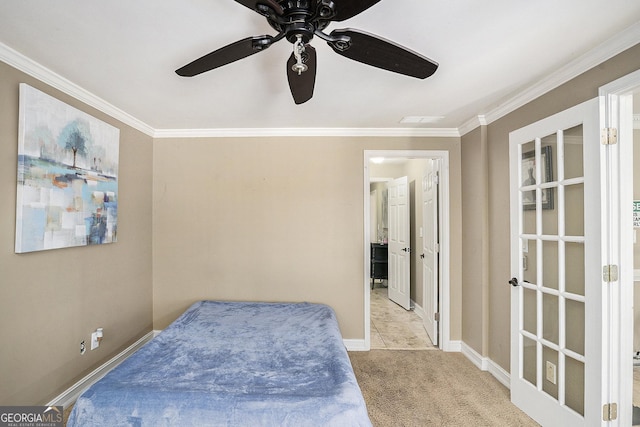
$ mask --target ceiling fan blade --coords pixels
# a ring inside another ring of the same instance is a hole
[[[350,59],[383,69],[405,75],[422,79],[429,77],[437,70],[438,64],[426,57],[395,43],[374,35],[352,29],[339,29],[331,32],[330,36],[342,40],[328,42],[335,52]],[[346,38],[350,39],[350,43],[345,43]]]
[[[283,15],[283,9],[281,5],[275,0],[237,0],[235,1],[259,13],[264,14],[258,9],[260,4],[268,7],[272,9],[277,15]]]
[[[306,71],[299,73],[293,69],[294,66],[297,62],[294,54],[292,53],[287,63],[287,75],[290,88],[295,104],[301,104],[312,98],[315,84],[316,71],[317,67],[316,52],[312,45],[306,44],[303,56],[303,63],[308,67]]]
[[[249,37],[228,45],[199,58],[175,71],[179,76],[191,77],[222,66],[244,58],[266,49],[274,42],[274,37],[268,35]]]
[[[335,0],[336,5],[335,7],[336,15],[332,19],[332,21],[342,21],[350,18],[362,12],[380,1],[381,0]]]

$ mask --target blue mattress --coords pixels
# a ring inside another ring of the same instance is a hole
[[[326,305],[303,303],[260,303],[202,301],[194,304],[164,331],[83,393],[78,399],[69,417],[68,426],[306,426],[371,426],[365,404],[341,337],[334,311]]]

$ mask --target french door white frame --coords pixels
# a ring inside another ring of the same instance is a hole
[[[511,289],[511,401],[542,425],[570,426],[583,424],[596,425],[597,420],[602,418],[603,411],[601,404],[610,402],[607,383],[603,370],[607,363],[603,350],[607,347],[606,328],[607,304],[605,287],[602,276],[602,266],[609,262],[602,247],[605,241],[603,208],[606,196],[601,177],[606,169],[605,148],[599,142],[599,121],[600,103],[598,99],[592,99],[510,133],[511,227],[511,276],[525,283],[522,238],[526,236],[522,227],[522,178],[521,164],[523,144],[535,140],[537,158],[540,152],[541,137],[581,124],[583,129],[583,145],[584,223],[582,234],[584,245],[584,275],[585,281],[583,305],[585,311],[584,326],[584,353],[571,352],[566,340],[566,319],[563,305],[559,300],[558,323],[558,338],[555,350],[565,355],[558,359],[558,395],[554,398],[542,390],[546,376],[542,350],[544,346],[552,347],[554,343],[544,339],[542,316],[543,301],[537,293],[535,333],[524,334],[524,288],[532,286],[524,283]],[[567,378],[564,359],[569,358],[580,361],[579,357],[583,357],[584,369],[584,416],[580,415],[566,404],[564,391]],[[573,179],[565,179],[560,167],[564,164],[563,145],[561,139],[557,145],[558,182],[558,237],[565,237],[564,220],[565,193],[561,189]],[[525,379],[523,347],[526,337],[536,344],[536,378],[533,384]],[[538,193],[535,236],[537,240],[545,239],[541,218],[540,193]],[[543,267],[541,245],[536,245],[538,252],[537,273],[534,286],[539,286]],[[558,281],[558,290],[562,299],[571,297],[562,283]],[[564,276],[564,257],[559,255],[558,270]],[[542,165],[538,163],[537,182],[541,182]],[[562,254],[563,247],[558,247],[558,255]]]
[[[608,197],[605,221],[609,242],[606,249],[611,263],[618,266],[618,282],[609,287],[608,296],[609,305],[608,320],[608,352],[605,356],[609,360],[610,396],[611,401],[617,403],[619,418],[610,425],[627,426],[632,425],[633,387],[633,336],[634,318],[633,313],[634,275],[632,210],[633,192],[633,92],[640,90],[640,69],[600,88],[599,93],[601,100],[601,128],[616,128],[618,132],[618,143],[610,147],[608,162],[611,166],[607,184]]]
[[[364,276],[363,280],[364,292],[364,325],[365,335],[364,350],[369,350],[371,346],[370,313],[370,197],[370,179],[369,164],[371,159],[380,157],[389,158],[398,158],[421,159],[437,158],[441,160],[440,194],[439,199],[440,233],[441,237],[439,267],[441,273],[440,280],[440,320],[439,331],[440,341],[439,348],[445,351],[460,351],[451,343],[450,336],[450,225],[449,180],[449,152],[442,150],[364,150],[364,175],[363,184],[364,206],[363,210],[364,224]]]

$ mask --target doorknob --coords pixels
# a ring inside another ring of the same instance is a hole
[[[419,258],[424,259],[425,255],[424,253],[419,256],[421,257]]]
[[[514,277],[508,281],[508,283],[515,287],[519,285],[518,279]]]
[[[401,250],[405,252],[410,253],[411,249],[409,248],[402,248]]]

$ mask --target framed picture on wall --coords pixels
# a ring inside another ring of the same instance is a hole
[[[16,224],[15,253],[21,253],[77,246],[97,245],[117,242],[119,137],[119,129],[81,111],[22,82],[20,87]]]
[[[522,175],[525,177],[522,183],[522,187],[536,185],[536,168],[535,151],[533,150],[522,154]],[[548,145],[541,148],[542,173],[544,178],[543,182],[545,183],[553,181],[552,158],[552,147]],[[542,201],[542,209],[549,210],[554,208],[554,188],[545,188],[541,189]],[[523,200],[522,204],[524,210],[536,210],[536,190],[523,191]]]

